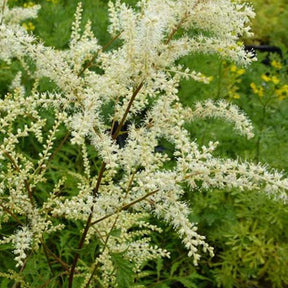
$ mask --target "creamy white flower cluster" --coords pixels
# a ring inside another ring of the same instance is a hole
[[[235,129],[240,133],[245,136],[249,139],[254,136],[253,132],[253,128],[251,123],[247,117],[243,114],[236,105],[232,105],[222,100],[214,104],[212,100],[208,100],[203,103],[200,102],[196,103],[194,110],[187,109],[187,113],[191,115],[191,120],[195,119],[204,118],[210,118],[214,117],[217,118],[221,118],[227,121],[234,123]]]
[[[12,57],[17,57],[20,59],[25,56],[25,47],[21,44],[26,43],[33,41],[33,37],[27,34],[26,30],[19,24],[24,20],[29,19],[36,18],[38,12],[40,8],[40,5],[35,5],[31,7],[22,8],[18,7],[10,8],[9,9],[7,0],[0,0],[0,5],[1,9],[0,14],[0,59],[10,63]],[[17,34],[17,38],[15,38],[14,34]]]
[[[1,9],[0,16],[0,20],[1,24],[6,24],[10,26],[10,27],[15,25],[19,30],[19,23],[25,20],[28,19],[36,18],[39,10],[40,9],[40,5],[33,5],[29,7],[24,7],[26,8],[19,7],[9,8],[8,5],[8,1],[6,0],[0,0],[0,5]]]
[[[0,243],[12,242],[15,247],[17,265],[22,266],[27,250],[41,246],[42,236],[64,228],[63,224],[55,224],[64,219],[83,222],[83,243],[97,239],[101,244],[100,251],[91,267],[87,265],[80,268],[87,283],[100,276],[107,287],[116,287],[112,254],[119,253],[128,261],[132,262],[137,272],[146,261],[160,257],[170,256],[168,251],[153,244],[150,236],[153,231],[160,232],[159,228],[150,224],[147,214],[156,216],[174,227],[196,265],[200,257],[199,247],[213,255],[213,250],[197,232],[197,225],[189,221],[189,206],[182,201],[184,193],[184,182],[190,185],[190,193],[210,188],[260,190],[276,198],[286,200],[288,187],[287,179],[277,172],[269,172],[264,166],[213,157],[213,151],[218,144],[211,142],[208,146],[200,147],[193,141],[184,126],[185,122],[207,117],[219,117],[235,124],[235,129],[249,138],[253,136],[251,124],[244,114],[236,107],[221,101],[216,103],[209,101],[197,104],[191,109],[182,106],[177,96],[180,80],[189,78],[208,83],[209,78],[196,71],[177,65],[174,61],[190,53],[216,53],[243,64],[248,64],[253,60],[239,41],[240,36],[250,34],[249,19],[255,15],[250,6],[230,0],[180,0],[140,0],[134,9],[118,0],[109,2],[110,25],[109,30],[114,40],[119,39],[117,48],[101,47],[92,32],[89,22],[81,32],[81,3],[76,11],[69,49],[61,51],[46,46],[15,24],[23,16],[10,20],[13,14],[5,5],[1,15],[0,34],[0,58],[7,62],[16,58],[20,60],[34,82],[33,91],[27,92],[21,84],[21,74],[17,75],[11,86],[11,91],[0,99],[0,154],[1,166],[0,177],[1,213],[5,221],[16,221],[24,227]],[[38,201],[39,184],[50,180],[49,162],[58,151],[55,144],[59,127],[64,124],[72,136],[71,142],[82,147],[83,171],[69,171],[78,182],[71,196],[69,190],[61,197],[60,187],[65,187],[65,178],[59,179],[53,191],[46,191],[45,202]],[[43,149],[36,158],[21,152],[19,141],[26,137],[35,137]],[[38,92],[38,83],[45,76],[57,86],[57,91]],[[46,129],[47,122],[41,113],[46,109],[53,110],[54,122],[52,128]],[[96,170],[88,152],[89,142],[102,162]],[[171,151],[163,150],[160,143],[164,139],[172,144]],[[35,69],[31,71],[25,62],[27,58],[34,63]],[[25,125],[15,130],[15,124],[24,119]],[[103,275],[90,275],[94,268]],[[26,18],[35,15],[27,9]],[[77,254],[73,265],[77,265]]]
[[[27,256],[27,251],[31,250],[31,245],[33,240],[33,236],[31,232],[27,226],[22,226],[22,229],[18,230],[14,234],[9,237],[4,237],[4,238],[0,243],[3,244],[11,242],[14,246],[15,248],[13,252],[16,256],[15,257],[15,261],[17,262],[16,267],[22,267]]]
[[[22,229],[17,231],[13,240],[15,247],[14,254],[16,255],[15,259],[17,262],[17,263],[16,267],[21,266],[25,263],[22,262],[26,259],[27,254],[26,256],[25,250],[28,250],[30,247],[32,240],[32,233],[24,226]]]

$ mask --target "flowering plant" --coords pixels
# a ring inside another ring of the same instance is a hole
[[[213,256],[213,249],[205,241],[205,237],[197,233],[197,225],[189,221],[189,207],[183,200],[184,186],[189,186],[190,193],[203,189],[217,188],[222,189],[260,190],[270,196],[285,201],[287,197],[288,180],[276,171],[269,172],[264,166],[235,160],[217,158],[212,155],[218,142],[210,142],[208,146],[198,147],[184,127],[185,122],[208,117],[218,117],[234,123],[235,130],[249,138],[253,136],[251,123],[237,107],[224,101],[196,103],[194,107],[184,107],[177,96],[180,80],[184,78],[209,83],[209,78],[199,72],[177,64],[177,60],[190,53],[214,53],[243,65],[249,64],[253,60],[253,55],[245,51],[239,39],[241,35],[251,36],[249,21],[255,14],[249,5],[227,0],[196,0],[192,1],[156,0],[140,0],[134,9],[121,1],[109,2],[110,32],[112,41],[102,48],[92,32],[90,21],[81,31],[81,19],[82,7],[79,2],[73,23],[70,44],[68,50],[58,50],[46,46],[21,26],[21,21],[36,16],[39,6],[9,9],[5,0],[0,0],[1,13],[0,40],[0,58],[9,64],[16,59],[23,66],[12,82],[8,93],[2,96],[0,103],[0,159],[1,163],[0,180],[0,211],[2,228],[11,223],[18,226],[0,240],[1,245],[11,244],[18,270],[0,274],[26,287],[33,285],[25,276],[25,268],[34,255],[44,255],[52,274],[47,284],[54,282],[72,288],[76,282],[85,288],[96,284],[102,287],[136,287],[135,279],[141,278],[141,270],[147,261],[162,257],[169,257],[169,251],[154,244],[151,234],[162,230],[150,221],[151,214],[173,226],[196,266],[200,258],[199,248]],[[80,149],[81,167],[66,171],[60,178],[51,164],[54,158],[66,146],[68,141]],[[79,241],[76,247],[71,247],[69,256],[64,258],[49,247],[49,240],[57,234],[62,234],[75,225],[79,228]],[[95,243],[92,260],[83,261],[81,257],[85,247],[89,247]],[[158,148],[163,139],[171,143],[174,151],[168,155],[167,151]],[[51,80],[51,88],[44,91],[40,85],[44,78]],[[122,281],[118,271],[129,270],[132,276]],[[32,87],[24,86],[21,79],[25,72]],[[33,144],[37,149],[27,149],[27,142]],[[71,175],[76,183],[71,190]],[[116,48],[110,49],[117,42]]]

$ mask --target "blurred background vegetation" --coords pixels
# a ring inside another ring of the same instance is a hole
[[[164,288],[169,287],[179,288],[184,287],[215,288],[213,287],[236,288],[283,288],[288,287],[288,207],[258,192],[224,191],[195,191],[191,194],[188,188],[186,199],[191,205],[191,221],[198,222],[200,234],[207,235],[207,240],[215,249],[216,256],[212,259],[204,257],[195,268],[170,227],[163,227],[165,237],[155,234],[155,241],[160,246],[167,247],[172,253],[171,259],[148,263],[144,270],[146,275],[136,283],[150,287]],[[180,97],[183,105],[192,105],[197,101],[211,98],[216,100],[222,98],[240,106],[253,122],[255,129],[255,138],[248,140],[235,134],[230,125],[214,119],[186,124],[192,139],[196,139],[200,145],[205,144],[212,140],[218,140],[220,144],[216,152],[220,157],[238,158],[249,161],[267,163],[273,168],[283,170],[288,177],[288,77],[287,73],[288,23],[288,0],[252,0],[257,15],[253,22],[253,29],[255,36],[251,39],[244,39],[246,44],[257,46],[261,45],[278,46],[283,53],[257,53],[259,61],[254,63],[249,67],[239,67],[215,56],[195,55],[183,58],[180,63],[214,78],[209,85],[183,80],[181,84]],[[74,13],[78,0],[9,0],[9,5],[27,6],[39,3],[42,7],[36,20],[26,21],[22,25],[43,40],[46,45],[64,49],[68,47]],[[107,0],[83,0],[83,23],[91,19],[94,33],[103,45],[111,39],[107,31],[108,20],[107,11]],[[53,160],[55,178],[59,178],[57,174],[57,167],[66,165],[71,170],[71,165],[77,164],[79,152],[76,147],[68,146]],[[12,80],[19,68],[20,63],[14,62],[10,65],[0,62],[0,89],[1,95],[5,94]],[[69,259],[70,255],[65,254],[65,246],[75,247],[78,238],[73,243],[73,230],[64,236],[55,236],[55,241],[48,244],[55,248],[55,253]],[[36,259],[25,271],[37,288],[38,277],[47,268],[39,266],[40,259]],[[4,259],[9,254],[3,252],[0,257],[0,270],[11,268],[15,264]],[[49,84],[44,82],[41,89],[50,89]],[[10,287],[6,279],[0,287]],[[66,154],[75,155],[72,163]],[[134,6],[136,0],[124,1]],[[69,189],[73,189],[73,179],[72,175]],[[58,287],[56,283],[51,282],[49,287]],[[29,78],[23,81],[29,86]],[[69,149],[69,153],[65,154],[65,149]],[[63,135],[67,132],[63,129]]]

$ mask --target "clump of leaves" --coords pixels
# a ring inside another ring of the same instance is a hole
[[[287,19],[288,13],[286,0],[265,0],[267,1],[259,0],[253,0],[253,5],[257,14],[253,22],[253,29],[255,36],[250,40],[259,44],[264,44],[273,43],[277,45],[286,45],[288,40],[287,35],[288,24]]]
[[[234,191],[230,193],[216,190],[197,194],[191,201],[195,203],[193,211],[193,219],[200,222],[200,230],[208,234],[207,238],[213,243],[216,251],[216,256],[208,266],[211,269],[204,275],[209,278],[214,283],[212,287],[220,287],[230,288],[235,287],[239,288],[248,287],[273,287],[278,288],[285,287],[288,283],[287,266],[288,268],[288,234],[285,228],[288,224],[288,209],[285,204],[279,203],[277,205],[259,193]]]

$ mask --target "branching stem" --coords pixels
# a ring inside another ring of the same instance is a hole
[[[11,211],[1,203],[0,202],[0,207],[12,217],[15,221],[21,225],[24,225],[24,223]]]
[[[116,212],[108,214],[96,220],[91,223],[91,226],[96,224],[114,215],[120,211],[126,210],[131,207],[137,203],[138,203],[153,195],[159,191],[159,189],[157,189],[153,191],[148,193],[141,197],[119,208]]]
[[[9,152],[4,150],[3,153],[9,160],[12,164],[15,170],[19,173],[22,171],[20,169],[16,162],[10,154]],[[30,188],[29,182],[25,179],[24,178],[24,183],[26,190],[27,190],[29,199],[32,206],[33,208],[34,206],[34,202],[32,192]]]
[[[90,60],[82,69],[78,74],[77,76],[79,77],[92,65],[94,61],[97,57],[99,52],[97,52]],[[123,33],[121,32],[118,34],[113,38],[104,46],[103,47],[101,50],[104,51],[110,47],[120,36]]]
[[[69,281],[68,288],[72,288],[75,269],[80,256],[79,252],[82,248],[84,244],[87,235],[90,227],[94,210],[94,204],[93,206],[92,204],[90,213],[88,218],[78,246],[78,251],[75,255],[71,268],[69,277]],[[144,82],[145,81],[142,81],[133,93],[122,118],[119,125],[116,130],[114,134],[112,135],[112,139],[115,140],[118,136],[126,120],[128,114],[137,95],[143,86]],[[106,163],[103,161],[99,172],[96,185],[94,189],[93,190],[93,196],[95,202],[96,198],[106,167]]]
[[[69,288],[72,288],[73,280],[74,275],[76,266],[79,259],[80,254],[79,253],[83,246],[90,227],[94,210],[94,204],[93,206],[92,204],[90,213],[86,223],[85,227],[78,245],[78,252],[76,252],[71,268],[69,278]],[[104,172],[106,168],[106,165],[103,161],[98,175],[97,183],[93,191],[94,202],[99,189],[100,185]]]
[[[137,203],[156,193],[158,189],[154,191],[147,194],[140,198],[135,200],[128,204],[123,206],[114,213],[109,214],[91,223],[94,209],[94,206],[91,207],[91,211],[88,218],[78,246],[78,251],[75,256],[71,268],[69,278],[69,284],[68,288],[72,288],[74,273],[80,255],[79,252],[83,246],[90,227],[91,226],[102,221],[107,218],[118,213],[123,210],[127,209]],[[120,122],[112,136],[113,140],[117,139],[121,131],[121,130],[125,123],[129,112],[136,97],[142,88],[144,84],[144,80],[142,80],[133,93],[126,108],[122,118]],[[98,193],[102,178],[106,168],[106,163],[102,162],[96,185],[93,191],[93,195],[94,201],[97,194]],[[187,13],[180,22],[173,30],[166,41],[167,45],[171,40],[177,31],[178,31],[189,15]],[[97,53],[79,73],[78,76],[81,76],[87,68],[89,68],[97,56]],[[103,49],[108,47],[122,34],[120,33],[114,37]],[[113,127],[111,127],[111,131],[113,131]],[[92,277],[93,276],[94,272],[93,270]]]
[[[121,120],[119,125],[118,125],[116,130],[112,136],[113,141],[114,140],[118,137],[121,130],[124,125],[129,112],[136,97],[139,92],[143,86],[144,85],[144,81],[142,81],[138,86],[133,93],[131,98],[127,106],[123,116]]]

